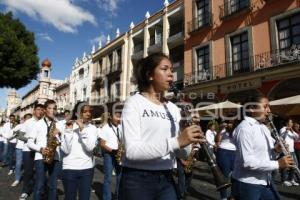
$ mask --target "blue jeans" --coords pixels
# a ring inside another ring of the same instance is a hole
[[[16,160],[15,175],[15,179],[16,181],[20,181],[21,179],[21,170],[22,166],[23,154],[22,156],[23,152],[22,149],[16,149]]]
[[[45,192],[46,173],[47,171],[49,176],[48,181],[48,194],[46,193],[48,196],[48,200],[56,200],[56,196],[57,178],[59,170],[59,162],[55,160],[51,165],[47,164],[42,160],[36,160],[35,162],[36,178],[36,182],[34,192],[34,200],[38,200],[42,199],[42,196],[45,195],[46,190]]]
[[[79,170],[63,170],[62,179],[63,177],[63,183],[65,195],[65,200],[76,200],[77,198],[77,193],[79,197],[79,200],[88,200],[90,199],[90,195],[91,187],[93,176],[93,168],[89,169]]]
[[[4,161],[3,160],[3,154],[4,146],[4,142],[2,141],[0,141],[0,162]]]
[[[119,166],[117,166],[116,161],[114,155],[112,155],[108,153],[103,151],[103,155],[104,161],[103,165],[104,169],[104,174],[103,193],[103,200],[110,200],[112,199],[111,195],[111,191],[112,175],[113,168],[115,168],[116,174],[117,175],[116,180],[116,184],[115,197],[118,198],[119,188],[120,181],[121,177],[121,167]]]
[[[8,165],[9,156],[8,155],[8,143],[3,143],[3,152],[2,153],[3,165]]]
[[[225,178],[227,178],[228,182],[230,180],[229,173],[233,171],[235,158],[235,151],[227,150],[226,149],[218,148],[217,151],[216,157],[218,166],[223,174]],[[229,197],[229,195],[227,191],[227,189],[222,189],[221,191],[220,189],[220,194],[221,198],[225,198]]]
[[[295,170],[293,169],[285,169],[283,170],[282,171],[282,181],[289,181],[296,180]],[[294,160],[296,166],[298,166],[298,163],[297,158],[295,152],[290,152],[291,155]]]
[[[272,181],[270,185],[261,185],[245,183],[239,181],[234,179],[232,179],[232,190],[235,200],[280,200],[280,197]]]
[[[35,153],[32,151],[23,151],[23,166],[24,170],[23,177],[23,186],[22,193],[25,193],[30,194],[34,185],[34,157]]]
[[[9,170],[13,170],[14,169],[15,161],[15,152],[16,148],[14,147],[16,147],[16,143],[8,143],[8,155],[9,159],[8,160]]]
[[[177,196],[173,179],[172,172],[171,170],[158,171],[142,170],[124,167],[122,170],[121,182],[120,183],[119,200],[173,200],[177,200]]]

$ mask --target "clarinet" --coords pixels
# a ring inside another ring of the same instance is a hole
[[[269,122],[271,135],[279,145],[281,147],[282,153],[284,156],[291,155],[289,151],[284,144],[283,139],[278,132],[271,118],[272,116],[272,114],[269,114],[266,119],[267,119],[267,122]],[[300,172],[299,168],[295,165],[291,167],[291,168],[295,170],[296,174],[297,177],[300,178]]]
[[[207,158],[207,162],[213,175],[215,183],[217,190],[218,191],[222,189],[227,189],[225,188],[231,187],[231,183],[227,181],[223,174],[219,168],[216,161],[214,154],[209,150],[209,144],[206,142],[202,143],[200,143],[200,145],[204,152],[205,157]],[[190,114],[188,106],[184,106],[182,109],[182,111],[184,115],[187,119],[187,126],[189,126],[193,124],[191,115]],[[171,85],[171,90],[173,90],[176,99],[177,97],[178,92],[177,88],[173,85]],[[189,157],[196,155],[196,153],[192,150],[191,154],[193,154],[194,155],[189,155]],[[192,166],[194,163],[192,162],[188,167],[191,171]],[[199,155],[199,150],[198,153]]]

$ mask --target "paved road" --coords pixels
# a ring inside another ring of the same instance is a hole
[[[204,163],[198,163],[194,171],[194,177],[189,191],[190,195],[185,199],[190,200],[215,200],[219,199],[219,194],[217,193],[213,184],[213,178],[209,171],[208,166]],[[0,170],[0,200],[17,200],[20,194],[22,184],[14,188],[10,187],[10,185],[14,179],[13,175],[9,176],[7,175],[8,171],[6,167]],[[97,200],[101,199],[101,191],[103,183],[103,167],[101,159],[97,159],[94,179],[92,187],[95,191],[91,194],[91,200]],[[285,187],[278,183],[276,183],[279,191],[282,197],[282,200],[300,200],[300,187]],[[58,181],[58,186],[59,200],[63,200],[63,189],[61,181]],[[113,179],[113,185],[115,182]],[[112,190],[114,192],[114,186]]]

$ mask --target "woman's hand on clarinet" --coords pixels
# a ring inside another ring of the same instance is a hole
[[[182,148],[192,143],[202,143],[206,141],[205,138],[205,137],[200,126],[194,125],[193,125],[184,129],[180,135],[179,135],[177,139],[179,144],[180,148]]]
[[[286,155],[288,156],[284,156],[278,160],[280,170],[281,169],[290,168],[294,166],[294,162],[291,156],[292,155]]]

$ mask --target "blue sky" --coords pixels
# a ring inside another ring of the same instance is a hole
[[[52,73],[51,77],[55,79],[63,79],[69,76],[71,69],[76,57],[82,57],[84,50],[87,54],[91,51],[93,44],[97,45],[100,38],[103,42],[109,33],[112,40],[115,36],[116,29],[119,28],[121,33],[126,33],[132,20],[136,24],[145,19],[145,14],[148,10],[152,14],[163,8],[164,0],[45,0],[41,1],[33,0],[0,0],[0,12],[13,11],[15,17],[20,19],[22,23],[26,26],[28,30],[34,32],[36,37],[36,43],[39,49],[39,58],[41,63],[46,58],[50,59],[52,63]],[[0,88],[0,108],[6,108],[7,88]],[[36,85],[37,81],[32,81],[30,84],[16,91],[21,98],[24,94]],[[169,0],[170,3],[174,0]]]

